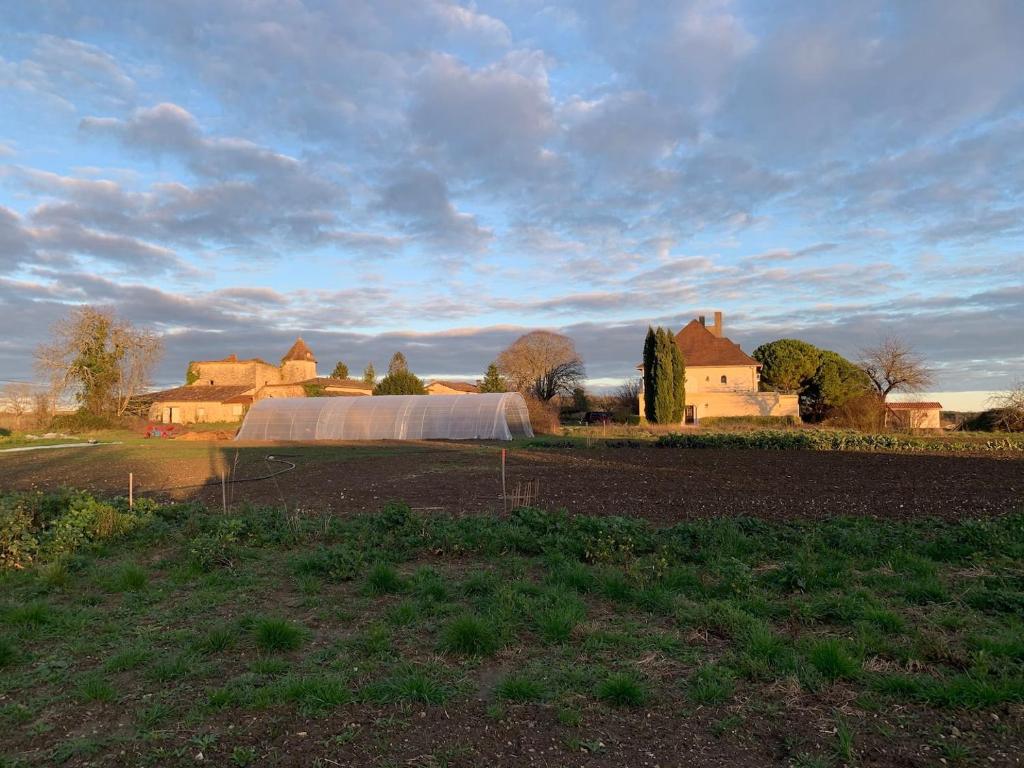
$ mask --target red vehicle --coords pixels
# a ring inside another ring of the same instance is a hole
[[[170,438],[175,436],[181,432],[180,426],[173,424],[163,424],[157,423],[148,425],[145,431],[145,437],[150,438]]]

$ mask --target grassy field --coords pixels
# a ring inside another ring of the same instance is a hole
[[[711,519],[657,529],[630,519],[574,517],[524,509],[507,518],[430,516],[390,503],[373,515],[304,517],[264,506],[215,515],[197,504],[143,504],[132,510],[82,494],[0,494],[0,695],[0,765],[371,765],[388,766],[553,765],[727,765],[853,765],[1016,764],[1024,739],[1024,515],[954,522],[847,519],[778,523],[749,519]]]

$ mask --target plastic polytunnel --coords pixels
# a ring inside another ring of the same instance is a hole
[[[475,439],[510,440],[514,437],[533,435],[526,403],[518,393],[490,393],[484,394],[289,398],[271,398],[258,401],[249,410],[237,435],[236,440],[251,441]]]

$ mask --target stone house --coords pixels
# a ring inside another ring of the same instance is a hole
[[[248,408],[255,401],[268,398],[317,396],[364,396],[372,394],[372,387],[359,380],[317,377],[315,356],[306,343],[299,337],[276,366],[259,358],[240,360],[233,354],[221,360],[190,362],[186,386],[150,394],[149,420],[166,423],[191,423],[240,421]]]
[[[433,380],[424,385],[428,395],[479,394],[479,386],[465,382],[440,380]]]
[[[885,406],[885,424],[887,428],[911,431],[922,430],[941,430],[941,413],[942,405],[938,402],[887,402]]]
[[[753,416],[791,417],[799,419],[798,395],[758,391],[761,364],[724,335],[723,312],[714,312],[714,325],[708,326],[704,315],[694,319],[676,334],[675,341],[684,357],[686,402],[683,424],[695,424],[705,418]],[[640,414],[644,412],[644,392],[640,392]],[[638,368],[643,373],[642,363]]]

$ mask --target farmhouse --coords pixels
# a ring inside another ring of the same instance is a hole
[[[937,402],[886,402],[885,421],[886,427],[904,430],[937,430],[941,428],[941,403]]]
[[[150,394],[149,419],[156,421],[179,424],[230,421],[239,421],[253,402],[271,398],[319,396],[364,396],[372,394],[372,388],[360,380],[317,377],[315,356],[306,343],[299,337],[276,366],[259,358],[240,360],[233,354],[221,360],[190,362],[186,386]]]
[[[447,395],[470,394],[479,394],[479,386],[465,382],[457,381],[433,380],[424,385],[428,395]]]
[[[704,315],[694,319],[676,334],[675,341],[684,356],[686,402],[683,423],[693,424],[710,417],[774,416],[799,418],[799,404],[797,395],[758,391],[761,365],[723,334],[723,312],[714,312],[714,325],[708,326]],[[640,392],[640,414],[644,413],[644,392]]]

